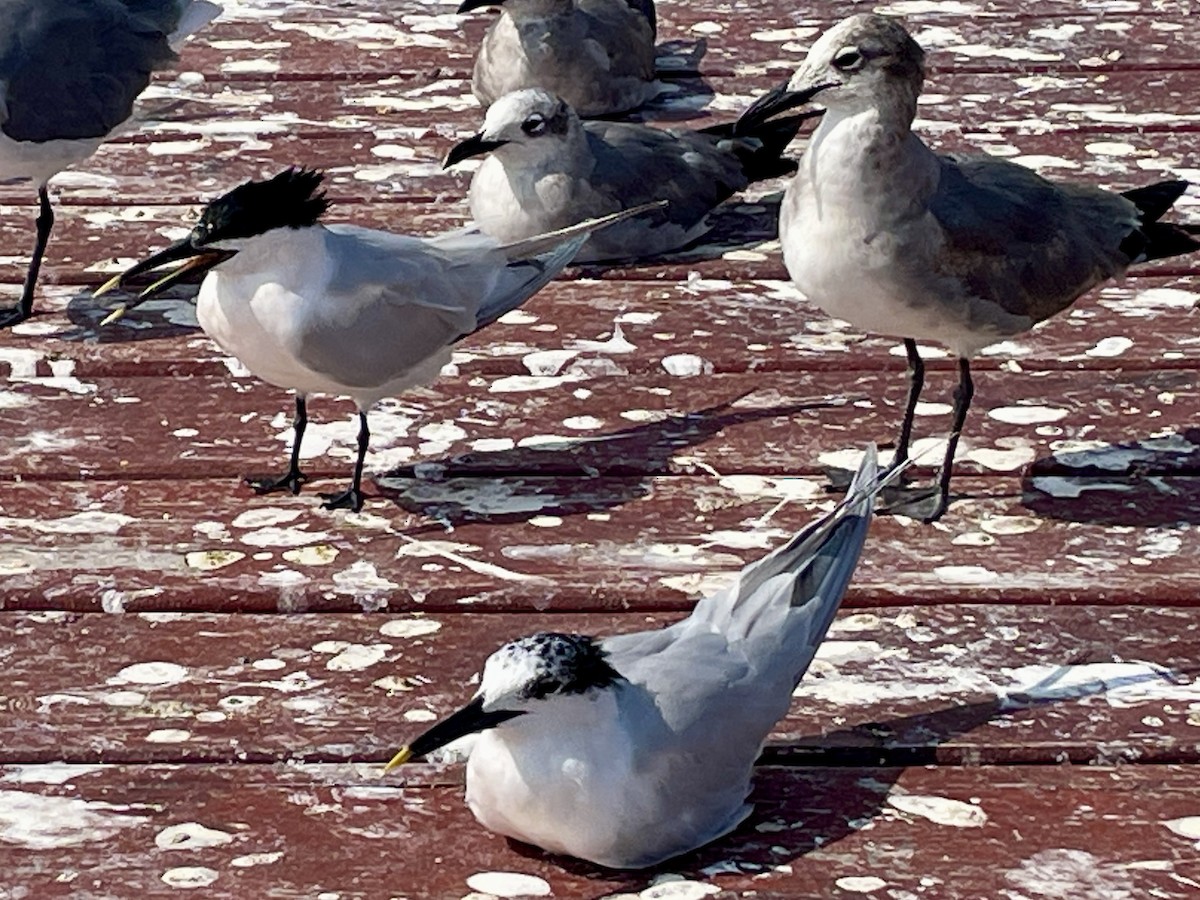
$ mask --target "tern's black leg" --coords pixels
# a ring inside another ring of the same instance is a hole
[[[349,509],[354,512],[359,512],[363,504],[363,498],[361,492],[361,479],[370,436],[366,413],[360,410],[358,414],[360,423],[357,445],[357,457],[353,473],[351,485],[349,489],[339,494],[322,494],[325,499],[323,506],[328,509]]]
[[[939,496],[936,504],[932,511],[924,516],[925,523],[929,523],[937,520],[944,514],[949,504],[949,493],[953,464],[957,446],[973,396],[974,388],[970,372],[969,360],[961,356],[958,361],[959,371],[959,383],[953,395],[954,405],[952,430],[948,440],[945,458],[938,479]]]
[[[301,486],[308,479],[299,469],[300,448],[308,420],[305,395],[297,394],[295,400],[295,416],[293,421],[294,439],[291,451],[289,469],[281,476],[274,478],[262,478],[246,477],[245,481],[259,494],[288,490],[294,495],[299,493]]]
[[[54,222],[54,217],[47,188],[44,184],[38,191],[39,201],[39,215],[36,221],[36,239],[32,257],[25,281],[21,298],[17,306],[7,309],[0,309],[0,328],[13,326],[29,318],[32,313],[34,294],[42,260]]]
[[[905,338],[904,343],[906,351],[910,381],[904,416],[891,467],[894,468],[905,463],[908,459],[916,408],[923,386],[925,371],[923,362],[919,354],[916,340]]]

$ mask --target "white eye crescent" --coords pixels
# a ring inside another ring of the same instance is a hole
[[[836,68],[842,71],[854,71],[862,67],[864,62],[864,58],[858,48],[852,46],[848,47],[844,47],[835,54],[832,60],[832,65]]]

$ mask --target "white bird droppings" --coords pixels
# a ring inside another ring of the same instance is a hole
[[[100,802],[90,802],[68,797],[45,796],[21,790],[0,790],[0,843],[19,846],[36,850],[46,850],[106,840],[122,829],[143,824],[144,818],[114,813],[127,808]]]
[[[189,731],[182,729],[173,729],[169,728],[154,730],[148,733],[144,740],[153,743],[180,743],[185,742],[190,739],[191,735]]]
[[[230,833],[207,827],[197,822],[186,822],[166,827],[155,836],[155,844],[158,848],[168,850],[185,850],[192,851],[215,846],[221,846],[231,843],[235,837]]]
[[[933,573],[940,581],[950,584],[986,584],[996,582],[999,577],[996,573],[984,567],[978,566],[939,566],[934,568]]]
[[[325,669],[333,671],[359,671],[381,662],[393,645],[384,643],[368,645],[356,644],[350,644],[325,663]]]
[[[276,862],[284,856],[283,851],[266,852],[254,853],[236,857],[230,860],[230,865],[239,868],[245,868],[272,863]]]
[[[218,871],[205,867],[177,867],[167,870],[162,874],[161,879],[164,883],[176,888],[191,889],[205,887],[214,883],[219,877]]]
[[[340,551],[336,547],[326,544],[320,544],[306,547],[289,549],[282,554],[283,559],[294,564],[315,566],[320,565],[328,565],[335,561]]]
[[[1172,832],[1183,837],[1196,840],[1200,840],[1200,816],[1190,816],[1167,821],[1162,824]]]
[[[1067,415],[1068,411],[1064,409],[1044,406],[1028,405],[1030,406],[1019,406],[1001,407],[989,410],[987,416],[992,419],[1009,424],[1027,425],[1032,424],[1045,424],[1059,421]]]
[[[869,893],[886,887],[887,882],[875,876],[846,876],[836,880],[835,885],[841,889],[853,893]]]
[[[691,377],[703,374],[710,374],[713,370],[712,363],[694,354],[674,354],[661,359],[662,368],[671,375],[679,377]]]
[[[413,638],[426,636],[438,632],[442,627],[442,623],[436,620],[420,618],[410,618],[388,621],[379,628],[379,633],[389,638]]]
[[[638,895],[641,900],[699,900],[710,895],[718,893],[720,889],[715,885],[677,877],[661,876],[652,886],[644,890]]]
[[[129,665],[120,670],[114,678],[110,679],[108,683],[126,683],[159,686],[168,686],[184,682],[188,677],[188,668],[171,662],[153,661]]]
[[[983,809],[970,803],[938,796],[910,794],[893,794],[888,796],[887,803],[900,811],[921,817],[937,824],[958,827],[982,827],[987,821],[987,816]]]
[[[187,553],[185,557],[185,562],[188,567],[206,571],[216,570],[233,564],[245,558],[246,554],[238,551],[218,549],[195,551]]]
[[[472,890],[502,898],[508,898],[532,896],[550,896],[552,887],[544,879],[526,874],[506,872],[482,872],[468,877],[466,883]]]
[[[1085,355],[1095,358],[1110,358],[1119,357],[1134,346],[1134,341],[1125,337],[1118,336],[1104,338],[1091,348],[1085,351]]]
[[[248,510],[235,517],[231,523],[232,527],[246,529],[254,529],[285,524],[293,521],[303,515],[300,510],[271,507]]]

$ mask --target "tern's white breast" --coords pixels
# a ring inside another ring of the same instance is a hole
[[[197,301],[197,318],[202,328],[223,349],[239,359],[256,376],[272,384],[306,393],[339,391],[340,385],[299,363],[295,354],[299,335],[328,307],[323,293],[331,270],[324,248],[322,228],[291,230],[280,229],[252,240],[246,249],[211,272],[204,280]]]

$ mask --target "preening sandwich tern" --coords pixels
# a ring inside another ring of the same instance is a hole
[[[508,643],[487,658],[474,699],[415,739],[390,761],[385,771],[426,755],[459,738],[478,732],[466,766],[466,801],[478,821],[490,830],[560,853],[614,868],[644,868],[701,846],[729,833],[750,814],[749,796],[754,763],[770,730],[787,712],[793,692],[826,634],[856,567],[879,487],[874,447],[870,447],[844,500],[773,553],[745,567],[730,587],[699,601],[690,616],[669,627],[601,639],[575,634],[540,633]]]

